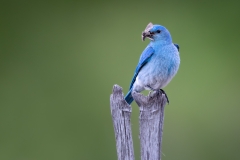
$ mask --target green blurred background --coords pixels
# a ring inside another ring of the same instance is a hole
[[[113,127],[110,114],[109,99],[113,84],[120,84],[126,94],[140,54],[149,42],[141,42],[141,33],[149,22],[161,24],[167,27],[171,32],[174,42],[180,45],[181,66],[178,74],[165,89],[170,99],[170,105],[166,106],[163,142],[163,153],[162,160],[240,160],[240,98],[239,94],[240,66],[239,44],[240,12],[239,7],[240,1],[208,1],[173,0],[147,1],[80,1],[74,0],[62,1],[34,1],[26,0],[18,1],[0,0],[0,160],[112,160],[117,159]],[[138,132],[138,108],[135,102],[133,104],[132,123],[136,160],[140,159]]]

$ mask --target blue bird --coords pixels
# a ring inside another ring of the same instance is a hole
[[[179,45],[172,43],[172,39],[170,33],[164,26],[158,25],[154,25],[150,22],[142,33],[142,39],[144,42],[145,38],[149,38],[150,42],[141,55],[133,77],[130,86],[129,91],[125,98],[128,104],[131,104],[133,100],[132,93],[133,91],[138,92],[145,90],[161,91],[162,94],[165,94],[165,95],[169,104],[168,98],[166,94],[162,88],[166,86],[172,79],[176,74],[179,68],[180,63],[179,50]]]

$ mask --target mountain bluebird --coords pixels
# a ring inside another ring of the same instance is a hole
[[[131,104],[133,100],[132,93],[133,91],[140,92],[144,90],[148,90],[159,91],[166,96],[168,104],[169,102],[168,97],[162,88],[166,86],[176,74],[179,68],[180,63],[179,50],[179,46],[172,43],[172,39],[170,33],[164,26],[158,25],[154,25],[150,22],[142,33],[142,39],[144,42],[145,38],[149,38],[150,42],[141,55],[133,77],[130,86],[129,91],[125,98],[128,104]]]

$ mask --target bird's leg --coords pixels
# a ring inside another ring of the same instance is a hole
[[[169,105],[169,100],[167,95],[165,91],[162,89],[160,89],[161,93],[164,94],[167,100],[167,101]]]
[[[157,91],[155,90],[149,85],[146,86],[150,89],[150,93],[153,91]]]

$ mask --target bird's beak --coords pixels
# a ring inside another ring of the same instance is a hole
[[[154,35],[150,32],[150,30],[153,26],[154,25],[150,22],[142,33],[142,41],[144,41],[146,37],[153,41],[154,40],[152,36]]]
[[[148,38],[153,41],[154,40],[152,36],[154,35],[149,31],[147,32],[143,32],[142,35],[142,41],[146,40],[144,39],[147,38]]]

